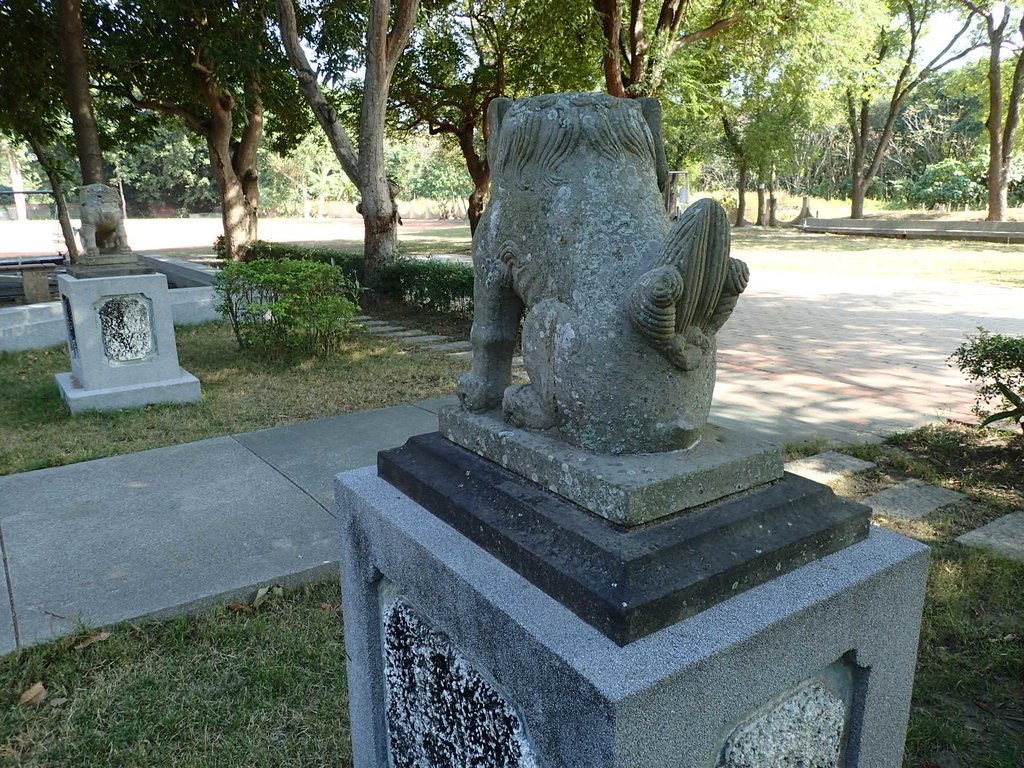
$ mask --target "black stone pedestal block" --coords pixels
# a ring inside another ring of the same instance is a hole
[[[684,510],[651,524],[630,528],[617,526],[434,433],[412,437],[404,446],[378,454],[378,475],[524,577],[621,646],[687,618],[752,587],[868,537],[870,508],[835,496],[827,486],[787,473],[782,479],[699,507]]]

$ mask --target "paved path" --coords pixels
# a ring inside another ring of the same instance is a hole
[[[947,363],[948,357],[979,324],[994,332],[1024,334],[1024,289],[955,283],[831,276],[823,273],[754,272],[750,286],[719,336],[719,378],[712,418],[726,425],[790,439],[824,436],[843,441],[866,439],[944,418],[970,420],[975,391],[960,372]]]
[[[401,444],[408,436],[436,429],[437,401],[351,415],[0,478],[0,536],[7,600],[0,599],[0,653],[72,631],[80,620],[94,626],[144,616],[174,613],[232,599],[262,584],[300,582],[336,572],[331,477],[340,471],[373,463],[377,450]],[[940,416],[968,418],[974,391],[945,359],[979,323],[993,331],[1024,333],[1024,301],[1021,290],[977,285],[833,277],[827,274],[755,272],[754,280],[720,338],[720,375],[713,420],[780,439],[824,436],[842,440],[870,439],[893,429],[917,426]]]

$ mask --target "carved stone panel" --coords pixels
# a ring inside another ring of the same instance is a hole
[[[396,600],[384,609],[383,624],[384,670],[389,741],[393,768],[419,768],[423,766],[449,766],[456,768],[539,768],[527,739],[520,718],[512,706],[458,651],[447,638],[434,631],[402,600]]]
[[[781,698],[756,711],[733,731],[727,739],[718,768],[841,768],[841,757],[846,716],[846,706],[842,698],[817,680],[811,680],[802,684]]]
[[[98,309],[104,352],[109,362],[120,363],[143,360],[152,355],[154,351],[154,341],[151,317],[152,313],[149,300],[144,295],[124,295],[103,299]]]
[[[64,295],[61,296],[64,317],[67,325],[68,341],[70,355],[74,358],[78,356],[78,348],[75,328],[72,310],[68,297]]]

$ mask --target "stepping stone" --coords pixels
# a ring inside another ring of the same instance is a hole
[[[1004,516],[977,529],[968,532],[957,538],[957,542],[966,545],[994,551],[1016,560],[1024,562],[1024,511],[1017,511]]]
[[[404,329],[399,331],[395,331],[385,332],[380,334],[390,338],[398,338],[429,335],[425,331],[414,329],[408,330]]]
[[[472,360],[473,356],[473,352],[470,350],[469,351],[465,351],[451,352],[447,355],[459,359]]]
[[[513,367],[522,367],[525,365],[524,358],[521,356],[514,356],[511,361]]]
[[[864,504],[871,506],[877,514],[890,518],[909,520],[919,520],[938,509],[967,499],[963,494],[916,480],[910,479],[863,500]]]
[[[424,334],[416,336],[399,337],[399,340],[406,344],[414,345],[431,344],[445,341],[448,337],[437,335]]]
[[[374,326],[365,324],[367,332],[376,335],[384,335],[388,333],[407,330],[400,326],[394,326],[386,325]]]
[[[457,341],[448,343],[433,345],[425,348],[428,350],[434,352],[454,352],[467,351],[472,349],[472,344],[468,341]]]
[[[383,322],[375,320],[369,316],[362,315],[358,315],[353,318],[353,320],[359,322],[363,323],[372,322]]]
[[[792,473],[820,483],[827,484],[839,480],[845,475],[867,471],[876,465],[871,462],[862,460],[833,451],[829,451],[815,455],[785,463],[785,470]]]

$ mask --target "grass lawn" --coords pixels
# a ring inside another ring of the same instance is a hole
[[[202,380],[203,398],[198,404],[150,406],[136,411],[71,416],[59,396],[52,374],[71,369],[65,347],[26,352],[0,354],[0,474],[20,472],[284,424],[416,401],[453,392],[457,375],[469,367],[466,361],[440,354],[417,351],[367,334],[353,336],[336,355],[326,359],[314,358],[274,362],[261,361],[240,353],[228,325],[217,323],[176,330],[181,365]]]
[[[97,636],[92,630],[0,658],[0,765],[350,766],[342,636],[338,589],[333,583],[271,598],[259,606],[233,605],[195,619],[181,618],[165,623],[121,624],[109,629],[110,636],[81,649],[78,644]],[[959,533],[1024,505],[1024,441],[952,425],[899,435],[885,444],[848,449],[877,463],[878,469],[837,486],[840,492],[858,499],[909,476],[961,490],[971,500],[925,523],[879,522],[932,544],[933,552],[904,768],[1017,768],[1024,763],[1024,565],[953,543]],[[40,681],[49,694],[38,706],[18,705],[19,697]]]

